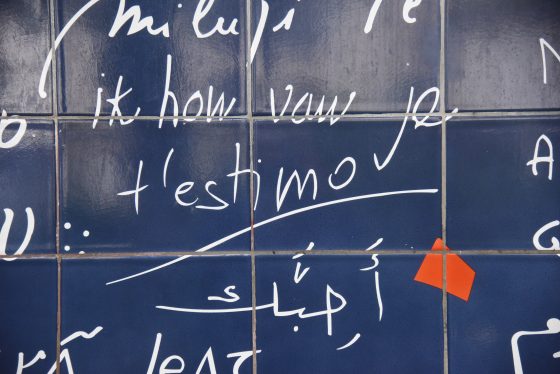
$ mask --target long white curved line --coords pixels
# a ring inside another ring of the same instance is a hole
[[[49,50],[49,52],[45,61],[41,74],[39,83],[38,92],[41,98],[46,98],[47,96],[45,89],[46,78],[50,67],[53,55],[53,49],[56,51],[62,40],[66,34],[76,21],[88,10],[100,0],[91,0],[83,6],[68,22],[64,27],[56,38],[54,43],[54,47]]]
[[[308,206],[296,209],[270,218],[255,224],[252,227],[257,228],[282,219],[309,211],[335,205],[356,201],[376,198],[390,196],[412,194],[433,194],[438,192],[438,189],[418,189],[416,190],[406,190],[382,192],[355,196],[329,201]],[[118,279],[106,283],[106,285],[110,285],[129,280],[164,268],[192,257],[192,255],[184,255],[155,267]],[[234,238],[251,231],[250,226],[233,233],[196,250],[195,252],[205,252],[218,246]]]

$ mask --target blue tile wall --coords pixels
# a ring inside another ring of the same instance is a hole
[[[401,128],[402,120],[386,119],[369,121],[357,120],[338,122],[332,126],[314,123],[296,124],[289,122],[257,121],[255,125],[254,163],[261,180],[255,184],[255,220],[255,245],[260,250],[305,249],[310,241],[315,243],[314,249],[343,249],[364,250],[382,238],[379,248],[396,249],[429,249],[435,238],[441,236],[440,189],[441,182],[440,149],[441,134],[439,127],[421,128],[415,130],[413,126],[405,127],[401,142],[385,168],[378,170],[373,160],[374,153],[381,160],[386,159]],[[296,178],[292,178],[294,171],[299,177],[302,187],[300,195]],[[353,201],[338,201],[347,198],[357,198]],[[396,196],[385,194],[397,190]],[[307,211],[299,211],[306,207],[314,208]]]
[[[439,84],[439,50],[440,46],[439,1],[429,1],[414,10],[413,15],[417,21],[411,24],[404,20],[402,14],[405,1],[393,1],[380,5],[369,32],[363,32],[373,2],[356,2],[348,3],[332,0],[310,2],[290,0],[267,2],[268,12],[263,13],[262,1],[254,1],[253,22],[254,34],[260,24],[264,24],[260,43],[254,57],[254,112],[260,114],[271,114],[271,89],[273,89],[276,114],[288,102],[286,114],[305,114],[309,95],[302,108],[297,107],[298,101],[307,94],[312,94],[312,109],[314,114],[323,96],[328,109],[337,96],[336,112],[342,112],[350,100],[349,113],[378,112],[406,112],[410,87],[414,86],[417,90],[424,91]],[[278,26],[288,15],[292,8],[295,15],[288,31]],[[293,94],[287,88],[288,84],[293,87]],[[352,91],[357,96],[350,101]],[[425,105],[422,109],[427,110],[431,107]]]
[[[224,16],[230,22],[237,18],[236,35],[199,38],[193,32],[192,24],[197,1],[141,1],[134,3],[141,7],[141,17],[153,17],[152,30],[164,28],[154,36],[146,32],[130,33],[130,22],[124,24],[120,30],[114,20],[122,2],[93,3],[71,27],[60,45],[58,69],[60,91],[59,112],[74,114],[93,114],[96,110],[98,90],[102,88],[100,114],[111,115],[113,108],[107,100],[123,94],[128,90],[133,90],[120,100],[121,115],[134,115],[140,107],[139,115],[159,116],[166,91],[172,92],[176,96],[178,113],[182,114],[189,99],[194,98],[187,107],[187,114],[195,114],[202,109],[202,115],[206,115],[210,100],[213,109],[220,95],[224,95],[227,107],[235,99],[229,115],[245,113],[245,55],[244,0],[217,1],[200,22],[198,28],[203,35],[209,33],[216,22],[210,21]],[[83,6],[85,2],[80,0],[57,0],[58,30],[62,29]],[[170,98],[164,112],[167,116],[174,114],[174,103]],[[123,11],[134,5],[126,1]],[[168,73],[170,78],[166,87],[166,77]],[[208,92],[211,85],[214,92]]]
[[[257,355],[260,370],[267,372],[357,372],[442,373],[441,291],[412,281],[423,257],[413,255],[379,256],[374,263],[369,255],[325,256],[309,254],[295,259],[290,256],[257,256],[256,261],[257,308],[274,302],[274,292],[275,286],[277,291],[278,316],[269,308],[257,311],[257,345],[262,352]],[[316,312],[325,310],[329,299],[333,309],[341,309],[331,316],[330,328],[326,315],[312,316]],[[305,307],[301,315],[281,315]],[[402,356],[403,351],[409,352],[405,361]],[[375,293],[377,276],[379,293]],[[373,265],[375,269],[363,270]],[[414,368],[409,365],[414,361]]]
[[[0,289],[0,318],[3,322],[0,326],[0,370],[4,373],[16,373],[18,369],[18,363],[27,364],[39,355],[40,358],[33,368],[37,372],[48,372],[57,360],[56,348],[57,344],[57,264],[55,259],[26,259],[15,261],[0,261],[0,281],[3,286]]]
[[[555,165],[543,162],[535,164],[535,169],[530,163],[535,157],[535,148],[539,158],[550,154],[547,141],[553,146],[560,143],[560,117],[536,118],[478,119],[450,120],[447,129],[447,241],[456,249],[534,249],[533,239],[540,228],[556,220],[560,214],[560,182]],[[539,239],[543,247],[550,247],[550,231]],[[558,158],[557,149],[552,148],[553,157]],[[511,214],[511,207],[515,207],[516,214]]]
[[[60,123],[61,167],[61,246],[65,251],[76,252],[198,250],[226,236],[239,231],[246,230],[217,248],[249,251],[250,247],[250,199],[248,174],[230,175],[237,170],[249,170],[249,129],[246,122],[229,120],[220,123],[194,122],[175,128],[171,122],[163,122],[161,129],[156,121],[142,121],[129,126],[111,125],[105,120],[93,126],[91,122],[64,121]]]
[[[557,355],[560,344],[560,322],[559,317],[560,299],[556,286],[560,276],[558,269],[560,259],[557,255],[533,256],[522,255],[510,256],[481,256],[469,255],[463,257],[478,271],[474,290],[468,303],[453,297],[449,296],[449,335],[450,373],[514,373],[514,353],[518,352],[522,373],[557,373],[560,369],[560,361],[552,355]],[[512,346],[512,341],[516,342],[516,350]],[[542,332],[531,335],[526,332]],[[519,332],[518,338],[512,339]]]
[[[39,82],[46,62],[49,73],[51,65],[47,63],[47,57],[51,48],[50,35],[50,13],[48,0],[3,0],[0,9],[0,56],[0,111],[4,110],[9,114],[21,113],[32,114],[50,114],[52,110],[52,86],[50,74],[47,75],[45,83],[48,88],[48,96],[43,98],[39,94]]]
[[[558,25],[559,8],[557,0],[498,0],[490,2],[482,0],[466,1],[456,0],[447,0],[446,61],[448,106],[453,108],[457,107],[462,110],[540,110],[560,108],[560,59],[556,59],[560,45],[560,29]]]
[[[40,121],[28,121],[19,119],[26,122],[11,123],[3,132],[3,145],[0,149],[0,181],[3,189],[2,198],[2,227],[6,229],[7,237],[6,248],[2,248],[2,254],[10,255],[28,253],[55,253],[56,219],[55,158],[54,127],[52,122]]]
[[[228,358],[228,354],[251,351],[251,311],[232,314],[205,314],[180,312],[157,308],[158,306],[203,309],[216,309],[231,308],[231,303],[207,298],[212,296],[229,298],[223,291],[232,285],[228,292],[237,294],[244,306],[251,306],[251,268],[249,256],[223,257],[193,257],[172,265],[164,271],[156,271],[144,277],[114,284],[106,284],[125,275],[143,271],[173,261],[177,257],[151,257],[111,259],[70,259],[63,262],[61,298],[62,302],[62,333],[63,339],[79,331],[96,334],[90,339],[77,339],[67,343],[75,371],[86,373],[115,372],[147,372],[153,361],[154,372],[179,368],[183,364],[186,370],[194,372],[210,349],[217,372],[230,372],[237,358]],[[241,373],[251,373],[251,354],[242,365]],[[203,364],[203,372],[210,372],[210,363]]]
[[[543,374],[560,372],[560,301],[557,290],[560,265],[560,3],[556,0],[371,0],[349,1],[323,0],[3,0],[0,6],[0,374],[54,373],[187,373],[282,374],[286,373]]]

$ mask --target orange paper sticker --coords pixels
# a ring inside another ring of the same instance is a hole
[[[475,276],[475,271],[457,255],[453,254],[447,254],[446,266],[447,292],[466,301],[469,299]],[[440,289],[443,289],[443,256],[440,254],[427,254],[424,259],[414,279],[416,281],[424,283]],[[443,242],[439,237],[434,243],[432,247],[432,251],[443,251]],[[450,250],[447,246],[444,250]]]

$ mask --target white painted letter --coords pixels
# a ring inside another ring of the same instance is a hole
[[[334,174],[336,175],[339,171],[340,167],[346,162],[349,162],[352,166],[352,171],[350,175],[344,183],[335,186],[332,182],[332,178],[333,174],[329,174],[328,180],[329,186],[333,189],[337,190],[341,189],[345,187],[353,180],[356,170],[356,162],[354,158],[350,157],[346,157],[340,162],[335,170]]]
[[[373,24],[374,21],[382,1],[383,0],[375,0],[375,1],[370,10],[364,29],[364,33],[368,33],[372,30]]]
[[[6,208],[4,211],[6,218],[2,227],[0,231],[0,255],[6,255],[7,242],[14,214],[12,209]],[[21,255],[26,249],[31,239],[34,229],[34,225],[35,223],[33,211],[31,208],[28,207],[25,209],[27,217],[27,228],[25,236],[23,241],[17,250],[15,251],[14,256]],[[11,261],[15,260],[15,258],[1,258],[6,261]]]
[[[207,362],[208,364],[208,369],[210,370],[210,374],[217,374],[216,369],[212,351],[212,348],[210,347],[201,361],[197,369],[196,374],[201,374],[204,367],[204,363]]]
[[[553,169],[553,161],[554,163],[553,154],[553,147],[550,139],[544,134],[539,137],[535,146],[534,152],[534,156],[532,160],[528,161],[526,165],[532,167],[532,172],[534,176],[538,175],[537,165],[543,162],[548,164],[548,179],[552,181]],[[548,147],[548,156],[539,156],[540,144],[544,140]]]
[[[542,59],[543,71],[543,83],[547,85],[547,74],[546,67],[545,46],[546,46],[556,59],[560,62],[560,56],[558,52],[552,48],[552,46],[542,38],[539,39],[541,50]]]
[[[173,116],[177,117],[179,109],[178,108],[178,103],[175,94],[169,90],[171,73],[172,61],[172,56],[168,54],[167,56],[166,75],[164,95],[160,112],[159,127],[161,129],[163,122],[163,117],[166,111],[168,98],[171,98],[173,101]],[[178,123],[178,119],[174,117],[173,121],[173,125],[176,127]]]
[[[552,246],[547,248],[541,245],[540,240],[540,236],[545,232],[557,226],[560,226],[560,221],[556,220],[549,223],[545,225],[537,231],[533,237],[533,244],[537,250],[560,250],[560,241],[554,235],[551,239]]]
[[[315,172],[313,169],[309,169],[302,184],[298,171],[296,169],[289,178],[282,190],[280,193],[281,188],[283,173],[283,167],[279,170],[278,181],[277,179],[276,199],[277,211],[279,211],[288,192],[292,182],[295,179],[297,183],[298,194],[298,198],[301,199],[303,193],[308,180],[311,176],[313,180],[313,200],[317,199],[316,198],[317,192],[317,177]]]
[[[23,352],[20,352],[18,356],[18,365],[17,369],[16,374],[21,374],[23,373],[23,369],[28,368],[34,365],[38,360],[47,358],[46,357],[46,353],[42,350],[40,350],[30,362],[26,364],[24,364],[24,356]]]
[[[183,183],[178,186],[175,192],[175,199],[178,204],[182,206],[190,206],[194,204],[198,201],[198,197],[193,201],[189,203],[185,202],[181,200],[180,196],[187,193],[191,190],[194,185],[194,182],[192,182],[188,181]]]
[[[15,146],[20,142],[22,138],[25,133],[27,126],[27,122],[25,119],[13,118],[7,118],[7,114],[5,110],[2,110],[2,117],[0,120],[0,148],[5,148],[3,149],[11,148]],[[10,124],[18,124],[19,126],[16,133],[12,137],[9,141],[4,142],[2,138],[3,138],[3,134],[5,130]]]
[[[141,18],[141,8],[137,5],[130,7],[125,13],[126,0],[120,0],[120,2],[117,14],[111,29],[108,35],[112,38],[123,27],[126,22],[131,21],[127,35],[135,34],[145,28],[151,35],[157,35],[162,33],[164,37],[169,38],[169,27],[167,22],[159,28],[155,29],[152,28],[154,20],[152,16]]]
[[[410,17],[409,14],[412,9],[417,7],[421,4],[422,0],[406,0],[406,1],[403,7],[403,19],[408,23],[414,23],[416,22],[416,18]]]

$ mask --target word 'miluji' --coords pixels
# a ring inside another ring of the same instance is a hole
[[[108,32],[108,37],[113,38],[119,35],[124,35],[128,36],[143,32],[157,38],[172,38],[172,29],[166,20],[154,20],[154,16],[144,13],[140,5],[129,5],[126,0],[120,0],[113,22]],[[199,0],[192,16],[192,28],[197,38],[202,39],[213,37],[233,36],[239,38],[244,37],[240,34],[241,28],[238,18],[232,17],[227,20],[223,17],[215,15],[214,0]],[[290,30],[295,12],[295,7],[290,8],[277,23],[269,24],[269,5],[267,1],[261,0],[261,10],[258,23],[251,43],[250,62],[254,59],[256,52],[265,29],[272,29],[273,33]],[[66,35],[81,18],[101,2],[106,3],[99,0],[89,0],[68,21],[56,37],[53,49],[58,49]],[[52,62],[53,50],[51,49],[46,57],[39,81],[38,90],[39,96],[44,99],[47,97],[46,86],[46,79]],[[178,3],[178,8],[182,8],[182,4]]]

